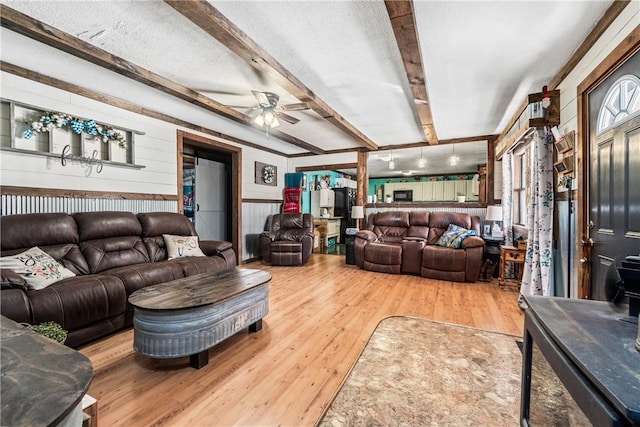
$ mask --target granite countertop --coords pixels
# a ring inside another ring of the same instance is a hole
[[[89,359],[77,351],[46,338],[3,316],[0,316],[1,362],[0,399],[1,403],[0,424],[16,426],[21,425],[56,425],[78,405],[89,388],[93,375],[93,368]]]

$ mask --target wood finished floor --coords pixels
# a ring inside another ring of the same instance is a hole
[[[517,292],[498,288],[497,282],[460,283],[431,280],[418,277],[367,272],[345,264],[342,256],[314,254],[305,267],[271,267],[257,261],[240,267],[266,269],[273,276],[270,286],[270,312],[263,320],[263,329],[257,333],[240,332],[209,351],[210,364],[199,370],[189,368],[187,357],[169,360],[153,360],[137,354],[132,350],[133,330],[129,329],[82,348],[81,352],[91,359],[94,367],[94,378],[88,394],[98,399],[100,426],[220,426],[235,425],[258,426],[312,426],[336,392],[380,320],[391,315],[414,316],[516,335],[523,334],[523,314],[517,306]]]

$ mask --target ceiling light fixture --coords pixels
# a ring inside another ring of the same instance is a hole
[[[265,128],[267,139],[269,136],[269,130],[277,127],[281,125],[277,117],[277,115],[273,107],[262,107],[262,111],[255,117],[253,121],[259,126]]]
[[[459,161],[459,157],[455,155],[455,148],[453,144],[452,147],[452,155],[449,162],[450,166],[455,166],[457,165]]]
[[[421,168],[425,168],[426,162],[423,156],[423,149],[421,146],[421,155],[418,163],[418,167]]]
[[[389,162],[388,166],[390,170],[396,169],[395,168],[395,163],[393,159],[393,153],[391,150],[391,160]]]

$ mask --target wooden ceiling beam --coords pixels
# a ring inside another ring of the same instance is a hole
[[[439,143],[434,125],[423,67],[418,36],[415,23],[413,4],[411,0],[385,0],[385,4],[403,62],[420,124],[428,144],[435,145]]]
[[[165,2],[177,11],[259,71],[267,75],[280,86],[302,102],[306,102],[313,111],[352,137],[361,145],[371,150],[377,150],[378,146],[316,95],[298,79],[258,45],[218,10],[205,0],[194,0],[190,1],[176,0],[165,0]]]
[[[111,54],[89,43],[19,12],[5,5],[0,5],[0,25],[10,30],[48,45],[102,67],[176,97],[206,110],[222,116],[235,122],[250,126],[258,133],[259,129],[253,125],[251,117],[215,101],[195,91],[117,56]],[[306,142],[279,131],[274,130],[271,134],[281,140],[317,154],[325,154],[326,151]]]

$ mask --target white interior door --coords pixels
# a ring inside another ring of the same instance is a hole
[[[196,209],[195,216],[195,228],[201,240],[226,240],[226,222],[227,222],[225,206],[226,200],[226,183],[225,164],[200,158],[196,159],[195,188],[195,205]]]

